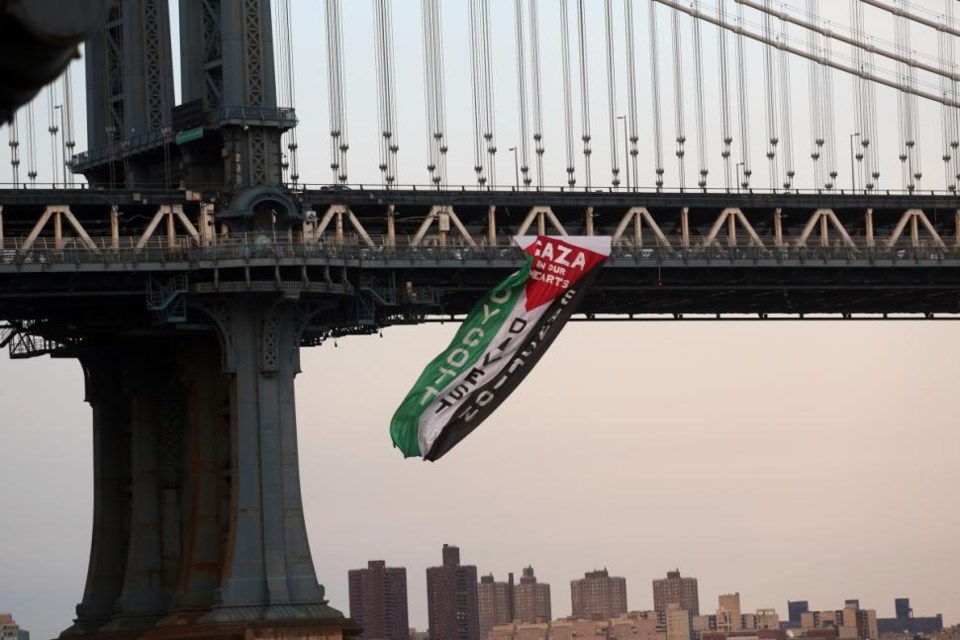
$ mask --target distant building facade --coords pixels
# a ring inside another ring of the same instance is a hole
[[[809,606],[808,601],[804,600],[804,601],[787,601],[788,620],[781,623],[781,628],[801,628],[801,615],[809,611]]]
[[[895,603],[895,618],[881,618],[876,621],[880,633],[889,633],[924,634],[928,635],[935,634],[943,629],[942,614],[925,617],[914,617],[909,598],[896,598]]]
[[[537,582],[532,565],[523,569],[519,582],[514,588],[514,621],[521,623],[546,623],[552,620],[550,585]]]
[[[619,640],[667,640],[661,617],[653,610],[643,612],[633,612],[605,620],[578,620],[573,618],[543,623],[518,623],[493,627],[486,640],[574,640],[612,638]]]
[[[654,609],[658,611],[667,611],[667,605],[673,603],[694,616],[699,615],[699,605],[698,586],[696,578],[686,577],[681,577],[679,570],[668,572],[666,579],[654,579],[653,584]]]
[[[583,579],[571,580],[572,618],[582,620],[607,620],[625,614],[627,610],[626,580],[622,577],[611,577],[606,569],[586,573]]]
[[[507,582],[496,582],[492,574],[482,577],[478,586],[478,595],[480,638],[485,638],[493,626],[509,624],[515,620],[514,609],[514,578],[512,573],[509,573]]]
[[[443,565],[426,569],[428,609],[429,636],[431,640],[480,640],[477,569],[474,565],[460,565],[460,555],[458,546],[444,544],[442,552]]]
[[[30,636],[29,631],[20,628],[10,613],[0,613],[0,640],[29,640]]]
[[[851,599],[846,601],[843,609],[831,611],[808,611],[801,614],[801,630],[811,630],[829,628],[835,629],[838,638],[857,638],[861,640],[878,640],[879,635],[875,610],[860,609],[859,600]]]
[[[723,594],[718,597],[718,606],[716,614],[716,630],[728,633],[732,631],[738,631],[741,627],[741,608],[739,592],[731,594]]]
[[[350,616],[364,628],[359,637],[363,640],[408,640],[409,632],[406,568],[388,568],[383,560],[368,561],[367,568],[348,571]]]

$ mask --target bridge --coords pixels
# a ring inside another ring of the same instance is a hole
[[[358,632],[354,624],[327,604],[308,546],[300,496],[293,380],[299,369],[299,349],[341,336],[377,332],[382,326],[456,318],[469,310],[477,296],[522,262],[509,238],[526,234],[610,235],[615,249],[578,316],[586,320],[790,318],[953,319],[960,311],[960,198],[956,196],[959,100],[952,37],[959,35],[949,0],[939,16],[877,0],[853,1],[848,31],[824,25],[817,0],[807,0],[806,9],[749,0],[683,3],[667,0],[625,1],[621,35],[613,3],[559,2],[560,87],[545,86],[541,24],[546,2],[512,2],[518,115],[512,184],[497,179],[496,109],[490,1],[465,0],[473,121],[472,185],[451,181],[451,103],[445,87],[443,21],[438,0],[421,4],[426,186],[400,186],[399,97],[392,1],[373,0],[379,155],[373,184],[351,183],[345,79],[351,72],[344,44],[341,1],[325,2],[331,182],[312,186],[300,178],[290,0],[208,0],[180,5],[181,104],[174,104],[168,4],[159,0],[103,0],[101,18],[84,43],[88,151],[73,155],[69,74],[61,81],[62,105],[48,99],[55,188],[39,183],[33,103],[21,108],[10,128],[12,188],[0,190],[0,343],[15,359],[51,354],[80,360],[94,417],[94,533],[87,583],[74,623],[61,638],[340,637]],[[588,47],[590,17],[603,17],[608,137],[600,141],[591,134]],[[799,184],[791,93],[794,58],[808,63],[810,169],[806,184]],[[876,104],[878,91],[891,91],[898,100],[900,184],[886,184]],[[940,154],[946,180],[940,190],[922,189],[921,113],[941,109]],[[854,118],[849,175],[840,170],[834,76],[853,76]],[[564,186],[550,187],[544,90],[561,96]],[[762,85],[766,141],[761,154],[751,147],[750,84]],[[638,89],[636,23],[647,14],[650,87]],[[867,6],[895,24],[895,44],[867,37],[864,16]],[[938,58],[923,57],[910,46],[910,34],[922,28],[938,40]],[[593,144],[609,150],[609,182],[593,179]],[[720,171],[710,172],[708,132],[713,117],[718,123]],[[708,63],[716,65],[719,109],[708,108]],[[745,57],[753,51],[763,58],[762,82],[753,83]],[[645,130],[637,102],[644,91],[653,97],[650,127]],[[692,41],[693,101],[683,100],[690,55],[683,38]],[[26,130],[27,180],[20,180],[20,129]],[[667,131],[675,138],[675,169],[663,161]],[[674,45],[667,66],[658,39],[666,29]],[[675,80],[668,97],[662,76],[670,66]],[[685,165],[695,156],[696,179],[688,184]],[[693,109],[695,125],[688,140],[684,114]],[[804,30],[806,47],[791,40],[790,29]],[[626,95],[618,94],[618,69],[626,78]],[[848,59],[834,51],[839,42],[852,51]],[[765,170],[769,187],[754,184]],[[651,188],[641,188],[644,165]]]

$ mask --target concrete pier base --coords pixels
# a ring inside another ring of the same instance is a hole
[[[94,467],[94,523],[87,583],[75,622],[60,638],[100,640],[163,640],[168,638],[337,639],[359,632],[347,618],[327,604],[322,586],[318,583],[304,523],[299,477],[294,384],[299,368],[300,334],[319,306],[272,296],[206,299],[192,311],[191,326],[134,332],[84,343],[78,350],[85,371],[87,400],[93,409]]]

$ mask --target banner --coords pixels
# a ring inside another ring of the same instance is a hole
[[[522,381],[554,340],[583,297],[610,253],[611,237],[580,236],[518,236],[513,239],[527,254],[527,263],[488,292],[469,313],[447,349],[429,363],[394,415],[391,424],[391,438],[406,457],[419,456],[432,461],[440,458],[484,421]]]

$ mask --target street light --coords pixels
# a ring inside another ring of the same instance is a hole
[[[617,119],[623,121],[624,135],[624,157],[625,159],[624,170],[626,174],[626,186],[628,191],[631,190],[629,165],[628,146],[627,121],[625,114],[617,117]]]
[[[519,173],[518,164],[517,147],[510,147],[509,151],[513,152],[514,161],[515,169],[515,186],[518,191],[519,189]]]
[[[855,179],[856,177],[854,161],[854,150],[853,139],[856,137],[860,137],[862,133],[859,132],[850,134],[850,152],[851,174],[851,189],[852,193],[856,193]]]

